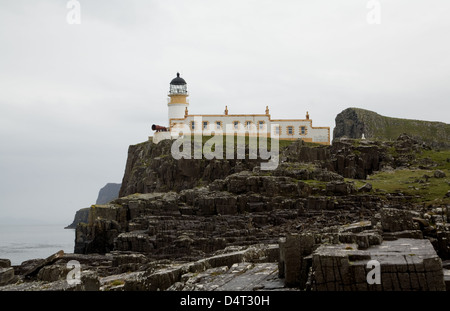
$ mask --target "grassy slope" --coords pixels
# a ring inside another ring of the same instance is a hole
[[[386,117],[371,111],[358,108],[351,108],[356,111],[358,118],[364,122],[368,131],[367,135],[371,138],[385,140],[395,140],[403,133],[407,133],[410,135],[420,137],[426,141],[437,143],[441,143],[450,147],[450,124],[446,124],[441,122],[436,122],[416,120],[405,119]]]
[[[429,158],[438,164],[433,170],[419,169],[403,169],[376,173],[368,177],[368,180],[350,180],[355,182],[355,186],[359,187],[368,182],[372,184],[374,190],[383,190],[389,193],[401,192],[406,195],[416,196],[415,202],[443,204],[450,204],[450,198],[444,198],[444,196],[450,188],[450,162],[446,162],[450,157],[450,151],[436,151],[431,150],[427,151],[423,151],[421,155],[418,155],[418,158]],[[447,176],[443,178],[433,178],[433,172],[437,169],[444,171]],[[431,176],[427,182],[423,175]]]

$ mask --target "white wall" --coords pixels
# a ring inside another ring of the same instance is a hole
[[[292,139],[305,138],[312,139],[313,142],[329,142],[329,128],[314,128],[311,126],[312,122],[311,120],[279,120],[269,121],[269,117],[265,115],[226,115],[228,116],[220,115],[204,115],[200,116],[188,116],[184,121],[189,127],[191,131],[191,121],[201,122],[200,124],[196,124],[196,130],[203,129],[203,122],[209,122],[209,129],[215,129],[217,120],[222,122],[223,131],[226,131],[226,124],[232,124],[236,121],[240,122],[240,126],[245,126],[247,121],[251,121],[258,128],[259,121],[264,121],[270,132],[272,125],[278,124],[280,127],[280,138],[287,138]],[[293,126],[293,135],[287,134],[287,126]],[[306,129],[306,134],[302,136],[300,128],[303,125]],[[175,122],[182,122],[180,119]]]
[[[185,114],[185,110],[188,105],[189,104],[181,104],[174,103],[176,104],[168,104],[168,115],[169,121],[168,125],[170,126],[170,119],[175,118],[184,118]]]

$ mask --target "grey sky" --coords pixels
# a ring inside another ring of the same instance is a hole
[[[366,0],[254,1],[143,1],[81,0],[81,25],[67,25],[67,0],[44,0],[38,1],[0,0],[0,222],[29,218],[40,221],[70,223],[76,210],[94,204],[99,189],[109,182],[122,182],[128,146],[147,140],[153,123],[165,125],[167,121],[167,94],[170,82],[178,70],[188,83],[191,113],[222,113],[226,104],[230,113],[263,113],[267,104],[272,116],[278,118],[302,118],[308,110],[314,125],[334,127],[335,115],[347,107],[361,107],[389,116],[450,123],[450,2],[446,0],[423,1],[413,0],[381,1],[381,25],[369,25],[366,20],[368,12]]]

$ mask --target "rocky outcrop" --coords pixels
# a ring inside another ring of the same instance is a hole
[[[413,217],[417,212],[393,208],[382,208],[379,216],[374,217],[371,221],[364,221],[336,227],[330,227],[314,232],[288,234],[285,238],[280,239],[280,254],[279,269],[280,277],[284,277],[285,285],[302,289],[320,291],[410,291],[414,290],[431,291],[446,291],[445,275],[447,270],[443,268],[442,261],[429,239],[424,239],[421,230],[427,231],[428,224],[421,218]],[[419,231],[420,235],[412,234]],[[422,224],[420,230],[418,223]],[[373,270],[376,266],[378,270]]]
[[[156,144],[148,142],[130,146],[128,152],[128,158],[119,196],[123,197],[131,194],[174,191],[178,192],[185,189],[191,189],[195,187],[208,185],[218,179],[224,179],[230,175],[244,171],[258,170],[260,160],[227,160],[185,159],[175,160],[170,153],[172,141],[166,140]],[[380,164],[386,157],[386,147],[377,145],[375,143],[356,146],[350,141],[343,141],[330,146],[310,146],[300,140],[281,150],[280,161],[278,166],[270,175],[291,177],[297,179],[313,179],[323,181],[341,180],[344,178],[364,178],[369,174],[380,169]]]
[[[400,239],[393,241],[385,241],[378,245],[372,246],[365,250],[359,250],[355,244],[321,245],[312,256],[312,269],[314,273],[312,281],[312,289],[318,291],[446,291],[444,280],[442,262],[427,239]],[[367,279],[370,271],[375,268],[370,261],[376,261],[380,267],[379,282],[369,283]]]
[[[54,262],[62,257],[63,257],[64,253],[62,250],[50,256],[45,259],[41,259],[34,262],[29,265],[26,270],[22,273],[25,278],[30,278],[38,274],[43,267],[50,265]]]
[[[394,118],[382,116],[374,112],[358,108],[347,108],[337,115],[335,120],[336,124],[333,133],[333,141],[343,137],[360,139],[364,133],[365,139],[380,140],[394,140],[400,135],[405,133],[434,147],[445,148],[450,148],[450,125],[440,122],[435,122]]]
[[[100,189],[97,199],[95,204],[105,204],[119,197],[119,192],[121,187],[121,183],[107,183],[104,187]]]
[[[143,192],[121,197],[105,205],[94,205],[90,208],[88,224],[79,224],[76,231],[75,253],[107,253],[113,251],[128,251],[144,253],[155,258],[175,258],[189,260],[197,259],[228,246],[261,243],[273,243],[294,228],[319,227],[323,224],[339,223],[341,218],[357,220],[363,214],[372,217],[378,212],[382,204],[395,207],[398,201],[403,202],[405,197],[391,195],[389,203],[373,193],[369,183],[357,190],[353,182],[347,182],[344,178],[363,178],[387,165],[403,163],[388,153],[389,148],[396,150],[399,155],[403,155],[402,151],[412,152],[418,148],[417,143],[406,136],[401,136],[396,142],[388,143],[366,141],[357,144],[352,140],[343,140],[331,146],[310,146],[301,141],[295,142],[281,152],[281,162],[274,171],[261,171],[255,162],[236,161],[232,166],[226,159],[220,164],[228,168],[224,177],[210,169],[211,165],[218,168],[219,162],[196,160],[189,165],[194,174],[177,177],[156,173],[155,168],[172,167],[170,174],[181,174],[185,164],[177,164],[169,153],[170,143],[164,141],[159,144],[145,143],[130,147],[130,155],[121,192],[140,187],[142,180],[150,181],[150,176],[154,176],[155,187],[142,188]],[[150,163],[139,172],[141,165],[149,155],[156,156],[157,167]],[[368,246],[367,237],[347,237]],[[210,182],[206,186],[198,185],[200,175]],[[154,189],[167,189],[156,193]],[[404,233],[396,233],[398,238]],[[173,188],[179,191],[166,191]]]
[[[69,226],[65,227],[65,229],[76,229],[77,225],[80,223],[88,223],[89,208],[85,208],[78,210],[75,215],[74,220]]]
[[[235,273],[243,274],[249,267],[242,269],[235,269],[238,267],[242,267],[241,262],[246,266],[260,262],[270,262],[275,263],[278,258],[278,249],[277,245],[256,245],[246,248],[227,248],[220,252],[218,252],[214,255],[194,262],[165,268],[155,271],[149,270],[137,276],[136,278],[127,280],[124,286],[124,290],[149,290],[153,291],[158,290],[208,290],[208,287],[224,290],[231,290],[232,288],[242,290],[249,290],[245,288],[238,289],[232,280]],[[205,278],[212,275],[216,275],[216,284],[206,284]],[[252,289],[259,284],[254,281],[248,285]],[[222,274],[221,281],[217,283],[217,275]],[[229,277],[225,281],[223,277],[228,271]]]
[[[149,193],[154,192],[177,191],[193,188],[197,186],[206,185],[216,179],[224,178],[229,175],[244,170],[252,170],[261,161],[257,160],[231,160],[183,159],[175,160],[171,154],[172,140],[164,140],[157,144],[148,141],[137,145],[130,146],[128,152],[128,157],[122,184],[119,194],[120,198],[135,193]]]
[[[0,291],[100,291],[185,290],[281,290],[284,285],[277,277],[278,244],[268,245],[258,244],[250,246],[229,247],[216,252],[210,256],[191,262],[174,262],[166,260],[152,261],[142,254],[123,252],[111,252],[106,255],[90,254],[92,255],[65,254],[57,260],[40,268],[38,273],[30,278],[25,278],[23,274],[25,267],[17,267],[14,283],[0,285]],[[74,261],[80,264],[79,282],[67,283],[68,273],[72,270],[69,263]],[[15,275],[12,267],[10,274]]]
[[[342,140],[334,142],[330,149],[332,156],[330,160],[334,171],[347,178],[360,179],[364,179],[373,172],[381,169],[381,163],[388,163],[387,146],[380,145],[375,142],[371,142],[360,144],[355,144],[355,141],[342,139]]]
[[[186,260],[194,260],[228,246],[245,245],[260,243],[276,243],[277,239],[294,228],[320,227],[322,223],[339,223],[340,217],[358,217],[363,214],[370,216],[379,208],[380,199],[370,194],[357,194],[352,183],[344,182],[342,176],[313,166],[303,171],[298,164],[291,167],[281,165],[279,170],[270,175],[264,172],[252,171],[242,171],[214,181],[207,187],[200,187],[174,192],[135,194],[119,198],[106,205],[93,205],[90,211],[89,224],[77,226],[75,253],[105,253],[113,251],[124,251],[141,252],[152,258],[174,258]],[[323,182],[324,188],[317,188],[301,180],[281,175],[282,172],[304,174],[323,180],[333,180],[328,182]],[[340,208],[345,208],[347,212],[341,213]],[[323,210],[328,210],[324,215]]]
[[[96,202],[96,204],[105,204],[110,202],[118,197],[121,184],[113,183],[107,183],[104,187],[100,189]],[[76,229],[78,223],[88,223],[89,211],[90,208],[83,208],[79,210],[75,213],[74,221],[68,226],[64,229]]]

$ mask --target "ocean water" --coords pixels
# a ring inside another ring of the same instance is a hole
[[[66,253],[73,253],[74,249],[75,233],[75,229],[64,229],[64,225],[8,225],[0,224],[0,258],[10,259],[12,265],[19,265],[24,261],[37,258],[45,258],[62,249]]]

